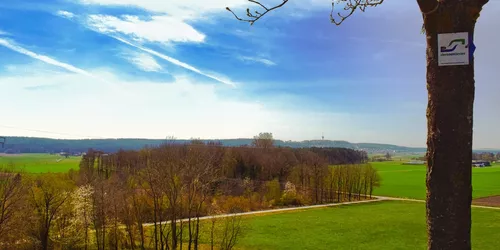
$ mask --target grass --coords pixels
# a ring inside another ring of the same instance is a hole
[[[284,212],[273,214],[265,214],[245,216],[242,220],[244,229],[243,234],[238,240],[236,249],[246,250],[253,249],[271,250],[312,249],[379,249],[383,250],[398,249],[427,249],[427,239],[424,203],[405,201],[381,201],[370,203]],[[496,210],[480,208],[472,208],[472,245],[473,249],[489,250],[498,249],[497,240],[497,233],[500,229],[500,211]],[[200,249],[209,249],[209,232],[210,220],[204,220],[201,225],[201,234],[200,243],[204,246]],[[219,227],[222,222],[218,221]]]
[[[71,169],[77,170],[79,167],[80,157],[73,156],[69,158],[65,158],[58,155],[42,154],[23,154],[19,155],[0,155],[0,167],[6,167],[10,164],[13,164],[16,170],[24,171],[30,173],[45,173],[49,172],[56,173],[67,172]]]
[[[244,221],[246,229],[243,236],[237,244],[237,249],[385,249],[409,249],[426,249],[426,236],[425,205],[421,203],[394,201],[385,201],[381,202],[300,211],[253,217],[246,217]],[[485,250],[498,248],[496,240],[497,233],[500,229],[500,211],[477,208],[473,208],[473,224],[472,233],[473,249]]]
[[[425,179],[426,177],[426,167],[422,165],[402,165],[403,161],[393,161],[391,162],[375,162],[371,164],[379,170],[380,175],[382,179],[381,186],[374,191],[375,195],[387,196],[418,199],[425,199],[426,193]],[[486,196],[500,195],[500,165],[497,164],[492,167],[484,168],[473,168],[473,198],[488,197]]]

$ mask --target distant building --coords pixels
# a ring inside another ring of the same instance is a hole
[[[472,162],[472,166],[475,167],[490,167],[491,165],[492,164],[488,161],[478,160],[473,160]]]

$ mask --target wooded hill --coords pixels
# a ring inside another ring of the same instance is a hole
[[[8,137],[4,149],[14,153],[50,153],[67,152],[71,153],[80,152],[85,152],[90,148],[97,150],[108,152],[116,152],[121,149],[126,150],[138,150],[147,146],[157,146],[168,141],[163,139],[134,139],[130,138],[124,139],[92,139],[72,140],[43,138],[25,137]],[[295,141],[274,140],[274,145],[280,147],[303,148],[317,147],[338,148],[346,148],[366,151],[368,153],[381,153],[385,152],[408,153],[421,153],[425,152],[425,148],[416,148],[404,147],[387,144],[365,143],[352,143],[345,141],[319,140]],[[241,139],[201,140],[206,143],[211,142],[219,142],[225,146],[234,146],[251,145],[253,139],[247,139],[243,138]],[[188,143],[192,140],[184,139],[171,140],[171,141],[180,144]]]

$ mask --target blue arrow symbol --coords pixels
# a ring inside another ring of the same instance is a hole
[[[469,53],[470,61],[472,61],[474,52],[475,52],[476,48],[476,46],[475,46],[473,41],[473,37],[470,33],[469,35]]]

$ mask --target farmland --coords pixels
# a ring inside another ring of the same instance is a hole
[[[321,208],[247,216],[243,217],[244,234],[239,238],[236,249],[330,249],[340,246],[352,249],[400,249],[404,246],[413,246],[417,249],[424,249],[426,245],[425,205],[419,202],[401,201],[378,201],[373,203]],[[425,165],[402,165],[403,161],[397,161],[371,163],[378,171],[381,178],[380,187],[375,188],[374,195],[421,199],[425,199]],[[31,173],[58,172],[63,173],[73,169],[79,169],[80,157],[65,158],[57,155],[39,154],[25,154],[21,155],[0,155],[0,166],[13,165],[16,169]],[[473,249],[493,249],[495,234],[500,228],[500,210],[473,208]],[[489,168],[473,168],[474,198],[483,197],[500,194],[500,165]],[[209,242],[209,220],[201,222],[200,245],[206,247]],[[244,197],[230,200],[219,200],[244,209]],[[47,183],[64,186],[55,179],[64,177],[64,175],[48,176],[35,175],[41,178],[49,178]],[[121,186],[116,183],[108,186],[110,192],[126,192],[126,186]],[[145,234],[147,245],[154,245],[150,227]],[[224,214],[231,209],[222,208]],[[82,171],[94,165],[90,164],[87,168],[82,167]],[[186,240],[187,235],[181,238]],[[264,198],[270,194],[264,194]],[[145,195],[142,199],[148,199]]]
[[[378,170],[381,177],[381,186],[374,191],[376,195],[418,199],[425,199],[426,191],[425,181],[426,169],[424,165],[402,165],[403,161],[391,161],[387,162],[376,162],[371,164]],[[493,167],[483,168],[473,168],[473,198],[488,197],[486,196],[500,195],[500,165],[494,165]]]
[[[426,249],[425,205],[417,202],[389,201],[382,201],[373,203],[342,206],[281,213],[271,215],[243,217],[244,233],[238,244],[238,249],[335,249],[339,248],[360,249],[402,249],[406,246],[412,246],[411,249]],[[473,249],[497,249],[496,243],[497,233],[500,229],[500,211],[481,208],[473,208],[473,224],[472,235]],[[206,235],[201,241],[207,242]]]
[[[12,165],[16,170],[25,172],[30,173],[45,173],[49,172],[56,173],[62,173],[67,172],[71,169],[77,170],[81,158],[73,156],[69,158],[65,158],[58,155],[42,154],[31,154],[9,155],[2,154],[0,157],[0,167],[8,167],[8,165]]]

